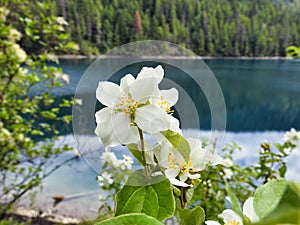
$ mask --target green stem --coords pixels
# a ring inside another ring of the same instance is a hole
[[[145,151],[144,139],[143,132],[138,126],[138,129],[140,138],[141,146],[142,156],[144,165],[144,169],[147,176],[148,177],[150,176],[147,166]]]

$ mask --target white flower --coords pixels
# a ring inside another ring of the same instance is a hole
[[[22,133],[18,135],[18,140],[19,142],[23,142],[24,140],[24,133],[23,135]]]
[[[117,159],[116,155],[112,152],[103,152],[102,156],[101,154],[102,164],[105,164],[106,163],[116,168],[118,168],[120,165],[121,164],[120,160]]]
[[[102,173],[102,177],[109,183],[107,184],[113,184],[113,182],[114,182],[112,178],[112,174],[109,173],[105,171],[105,172]]]
[[[100,182],[104,181],[104,178],[100,175],[98,175],[97,178],[98,181]]]
[[[123,162],[126,168],[130,170],[132,167],[133,162],[133,158],[129,156],[125,155],[123,155]]]
[[[67,26],[68,24],[68,22],[63,18],[65,17],[58,17],[57,16],[56,21],[58,24]]]
[[[0,7],[0,16],[3,21],[5,21],[7,16],[10,12],[9,10],[4,7]]]
[[[165,173],[166,177],[170,180],[173,185],[187,187],[192,185],[185,183],[188,179],[198,179],[201,175],[197,172],[200,172],[206,168],[208,164],[216,162],[215,159],[219,160],[219,156],[215,157],[212,151],[203,148],[200,140],[193,138],[188,138],[188,143],[189,141],[191,151],[190,154],[190,158],[188,162],[186,162],[181,154],[167,141],[162,142],[160,149],[155,151],[155,155],[158,161],[158,163],[161,167],[166,168]]]
[[[46,56],[47,60],[50,61],[58,63],[58,59],[56,55],[52,53],[48,53]]]
[[[27,56],[26,52],[17,44],[14,44],[10,46],[9,49],[11,51],[16,55],[21,63],[25,61]]]
[[[294,145],[298,145],[296,144],[299,143],[300,139],[300,132],[298,132],[293,128],[291,128],[290,131],[285,133],[283,140],[285,142],[289,142]]]
[[[11,132],[5,128],[2,128],[1,130],[2,134],[3,134],[7,137],[11,136]]]
[[[227,179],[231,179],[231,178],[233,174],[232,170],[227,168],[224,169],[225,176]]]
[[[104,201],[105,199],[106,198],[102,195],[99,195],[98,199],[101,201]]]
[[[223,161],[222,165],[226,166],[224,167],[229,167],[233,166],[233,161],[231,159],[227,158],[226,157]]]
[[[59,72],[55,72],[57,73],[54,73],[54,75],[56,79],[60,79],[66,83],[67,84],[71,83],[70,82],[69,76],[67,74]]]
[[[98,183],[100,187],[103,187],[104,185],[104,181],[103,183],[104,179],[101,175],[98,175],[97,178]]]
[[[19,72],[23,75],[27,74],[29,72],[28,69],[21,67],[19,68]]]
[[[12,28],[9,30],[9,34],[8,39],[13,42],[15,41],[19,41],[21,39],[22,35],[19,31],[14,28]]]
[[[74,101],[74,103],[78,105],[82,105],[83,104],[83,100],[78,98],[75,98]]]
[[[226,209],[219,215],[223,220],[225,224],[232,225],[243,225],[243,221],[241,217],[231,209]],[[249,197],[245,202],[243,206],[243,214],[250,219],[251,222],[254,223],[258,221],[258,218],[254,210],[253,203],[253,197]],[[208,225],[220,225],[220,223],[216,221],[208,220],[210,221],[205,221],[205,224]]]
[[[136,79],[130,74],[128,74],[121,79],[120,86],[111,82],[99,82],[96,94],[97,99],[104,105],[107,106],[99,111],[95,114],[97,126],[95,132],[101,139],[104,145],[112,147],[122,144],[136,143],[139,138],[137,126],[145,132],[152,134],[167,130],[171,127],[171,123],[168,113],[163,106],[162,108],[157,104],[152,104],[153,99],[160,95],[162,93],[167,93],[172,92],[174,96],[172,98],[166,97],[170,102],[170,106],[176,102],[178,98],[178,93],[174,95],[173,89],[162,92],[158,90],[158,84],[162,81],[164,73],[163,69],[160,65],[155,68],[143,67]]]
[[[283,150],[284,154],[289,155],[292,151],[292,149],[290,148],[284,148]]]

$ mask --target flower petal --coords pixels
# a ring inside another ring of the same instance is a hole
[[[184,172],[179,175],[179,180],[183,182],[185,182],[188,178],[188,173],[186,172]]]
[[[163,141],[154,148],[154,153],[159,165],[162,167],[167,168],[168,168],[168,154],[173,150],[175,149],[173,147],[166,139]]]
[[[204,224],[209,225],[222,225],[220,223],[216,221],[209,220],[204,222],[206,223]]]
[[[169,179],[172,184],[176,186],[187,187],[193,187],[193,185],[190,185],[181,181],[180,181],[175,178],[170,178],[172,179]]]
[[[204,169],[209,162],[211,160],[207,159],[206,154],[210,154],[206,150],[202,148],[202,144],[201,141],[195,138],[189,138],[187,139],[190,145],[191,149],[191,158],[193,163],[194,171],[200,171]]]
[[[173,168],[167,168],[165,171],[165,176],[169,179],[175,178],[179,174],[180,170],[179,168],[171,169]]]
[[[188,178],[191,179],[198,179],[202,176],[199,174],[192,174],[188,173]]]
[[[182,165],[186,164],[186,161],[180,152],[175,149],[172,151],[172,158],[175,158],[177,163],[180,165]]]
[[[213,155],[213,159],[211,161],[212,165],[216,165],[223,164],[224,166],[224,161],[222,157],[217,154],[214,156]]]
[[[113,147],[119,145],[119,143],[118,141],[113,134],[113,129],[109,120],[107,120],[100,123],[98,123],[96,128],[95,130],[95,134],[101,138],[102,143],[106,146]]]
[[[106,116],[104,120],[100,119],[97,120],[102,122],[98,123],[96,129],[95,128],[95,133],[101,138],[102,142],[105,146],[114,147],[121,144],[125,144],[136,143],[138,139],[138,131],[136,127],[131,127],[130,124],[130,120],[125,114],[121,113],[116,113],[112,110],[110,110],[110,114],[109,115],[105,114],[108,110],[103,111],[102,113],[98,112],[97,117],[99,118],[99,115],[103,114]]]
[[[137,76],[137,80],[152,77],[150,78],[155,78],[156,84],[159,84],[162,80],[164,75],[164,71],[161,65],[159,65],[155,68],[149,67],[143,67],[139,74]]]
[[[147,102],[147,101],[155,96],[159,95],[158,94],[159,88],[158,90],[158,85],[155,79],[151,77],[147,77],[149,78],[145,78],[137,80],[130,85],[129,87],[129,91],[131,95],[135,101],[142,104]]]
[[[104,81],[106,82],[99,82],[96,92],[96,96],[97,98],[100,102],[102,104],[109,107],[113,107],[114,105],[120,101],[120,99],[123,95],[124,94],[122,90],[118,85],[111,82],[110,82]]]
[[[224,221],[226,223],[235,221],[242,225],[243,223],[243,222],[240,216],[232,210],[230,209],[225,209],[221,214],[220,216]]]
[[[254,209],[253,203],[253,199],[255,198],[251,197],[249,198],[244,202],[243,207],[243,214],[247,216],[253,223],[258,221],[259,219]]]
[[[100,110],[95,113],[96,123],[99,124],[105,121],[110,119],[111,117],[112,112],[113,114],[113,109],[106,107]]]
[[[116,113],[112,119],[113,126],[114,130],[113,131],[120,144],[126,144],[135,143],[138,141],[139,137],[137,127],[131,126],[130,125],[131,123],[130,118],[123,113]]]
[[[172,116],[173,115],[167,114],[167,116],[170,122],[170,127],[169,129],[177,133],[182,134],[182,130],[180,129],[180,125],[179,120]]]
[[[170,88],[172,89],[164,90],[160,90],[158,94],[163,97],[165,101],[169,103],[171,107],[172,106],[175,105],[178,100],[178,92],[176,88]]]
[[[167,130],[170,126],[170,122],[168,119],[167,115],[163,110],[158,107],[154,105],[147,105],[136,109],[135,116],[135,121],[139,128],[146,132],[151,134],[156,133]]]
[[[113,132],[112,123],[110,122],[112,117],[113,111],[113,110],[107,107],[100,110],[95,114],[96,118],[97,125],[95,130],[95,134],[101,138],[102,143],[106,146],[115,146],[119,145],[119,144],[116,139],[112,133]]]
[[[129,87],[135,80],[135,79],[131,74],[127,74],[127,75],[123,77],[120,81],[120,86],[123,90],[123,91],[127,93],[129,91]]]

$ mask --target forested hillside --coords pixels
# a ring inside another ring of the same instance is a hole
[[[289,45],[300,45],[300,0],[289,1],[265,0],[139,0],[48,0],[51,4],[51,13],[64,17],[68,22],[72,40],[80,44],[81,54],[93,54],[102,53],[114,47],[127,43],[131,41],[153,39],[170,41],[186,47],[203,56],[285,56],[285,48]]]

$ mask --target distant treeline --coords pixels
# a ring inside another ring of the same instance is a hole
[[[102,53],[112,48],[132,41],[153,39],[173,42],[189,48],[199,55],[206,56],[284,56],[286,46],[300,44],[300,0],[289,1],[269,0],[55,0],[47,0],[51,5],[51,13],[65,18],[69,24],[68,28],[73,40],[80,45],[80,54],[95,54]]]

